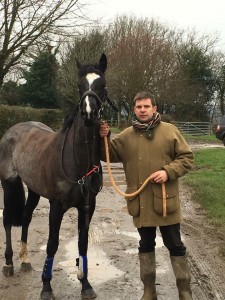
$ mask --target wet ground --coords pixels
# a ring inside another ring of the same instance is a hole
[[[126,210],[126,204],[122,197],[117,194],[111,185],[104,163],[104,186],[97,198],[96,210],[91,224],[88,255],[89,263],[89,279],[98,296],[97,300],[136,300],[141,298],[143,287],[139,277],[139,265],[137,249],[139,240],[137,232],[133,225],[132,220]],[[208,299],[225,300],[225,259],[221,254],[220,249],[225,246],[225,234],[211,224],[207,219],[204,211],[196,204],[191,201],[191,192],[182,183],[181,195],[184,217],[184,223],[182,227],[182,237],[188,249],[192,275],[193,300],[204,300]],[[20,262],[18,258],[18,254],[20,247],[20,228],[13,228],[13,241],[15,276],[6,278],[0,272],[0,300],[35,300],[39,298],[42,285],[41,275],[45,257],[45,252],[48,233],[48,212],[49,208],[48,201],[42,198],[38,207],[35,211],[29,233],[29,252],[33,270],[29,272],[22,272],[20,268]],[[56,299],[80,299],[80,285],[77,279],[77,269],[75,262],[77,255],[77,213],[75,209],[71,209],[65,214],[60,231],[60,245],[54,261],[52,285]],[[163,245],[161,237],[158,232],[156,253],[157,265],[157,273],[156,286],[159,300],[178,300],[176,286],[167,251]],[[120,164],[112,164],[112,170],[120,189],[125,190],[124,174]],[[0,261],[4,264],[4,229],[0,225]]]

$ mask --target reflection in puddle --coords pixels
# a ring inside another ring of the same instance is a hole
[[[105,252],[95,245],[90,245],[88,252],[88,267],[89,277],[92,282],[97,285],[112,279],[116,277],[120,277],[124,274],[121,270],[112,265],[110,261],[106,256]],[[72,280],[76,279],[75,274],[77,273],[77,269],[75,261],[75,256],[74,254],[77,247],[77,237],[76,239],[68,243],[65,247],[66,252],[65,256],[68,260],[59,262],[59,266],[64,267],[69,279]]]

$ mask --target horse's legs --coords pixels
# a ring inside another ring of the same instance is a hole
[[[57,201],[50,201],[49,225],[49,234],[47,246],[47,258],[46,258],[43,270],[42,277],[43,287],[41,293],[41,299],[49,300],[54,299],[54,297],[50,282],[52,278],[52,270],[53,262],[55,254],[57,251],[59,243],[59,233],[62,220],[64,214],[64,210],[62,209],[61,204]]]
[[[3,220],[3,224],[5,229],[6,237],[6,245],[5,256],[6,262],[3,268],[3,274],[6,276],[11,276],[14,274],[13,261],[12,259],[13,255],[11,236],[11,230],[12,226],[22,226],[22,219],[25,202],[25,195],[23,185],[21,179],[18,177],[12,180],[3,180],[1,181],[4,193],[4,201]]]
[[[21,267],[23,271],[26,271],[31,269],[31,264],[28,258],[27,243],[28,231],[29,225],[31,221],[33,212],[36,207],[37,207],[40,197],[40,195],[36,194],[36,193],[29,189],[28,190],[28,196],[26,204],[24,210],[22,225],[21,244],[21,249],[19,254],[21,261],[22,259]]]
[[[3,274],[7,277],[9,276],[13,276],[14,274],[13,259],[12,261],[13,254],[11,238],[11,230],[12,226],[11,224],[7,224],[4,220],[4,216],[3,218],[3,222],[5,230],[6,238],[6,243],[5,258],[6,262],[2,270]]]
[[[93,289],[88,280],[88,262],[87,258],[88,240],[88,236],[89,226],[86,226],[87,222],[87,217],[86,213],[85,208],[81,207],[83,208],[78,208],[78,241],[79,259],[77,259],[77,264],[79,269],[78,272],[77,276],[80,281],[82,285],[82,298],[85,299],[92,299],[97,297],[97,296]],[[89,217],[89,225],[91,221],[95,208],[96,199],[94,198],[90,200]]]

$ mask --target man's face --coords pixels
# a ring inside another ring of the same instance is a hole
[[[134,107],[134,112],[138,121],[142,122],[143,123],[148,123],[152,117],[153,115],[157,110],[157,106],[153,106],[150,99],[142,99],[140,100],[136,100],[136,104]]]

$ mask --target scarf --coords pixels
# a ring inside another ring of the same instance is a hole
[[[161,118],[159,113],[157,112],[155,113],[154,113],[152,117],[148,123],[143,123],[139,122],[135,117],[132,121],[133,128],[136,130],[138,130],[144,133],[145,137],[150,140],[153,139],[154,135],[154,133],[153,129],[161,122]]]
[[[135,128],[133,129],[139,130],[143,132],[147,132],[149,129],[153,129],[155,127],[161,122],[161,118],[159,113],[157,112],[155,113],[154,113],[152,117],[148,123],[143,123],[139,122],[135,117],[132,121],[132,126]]]

